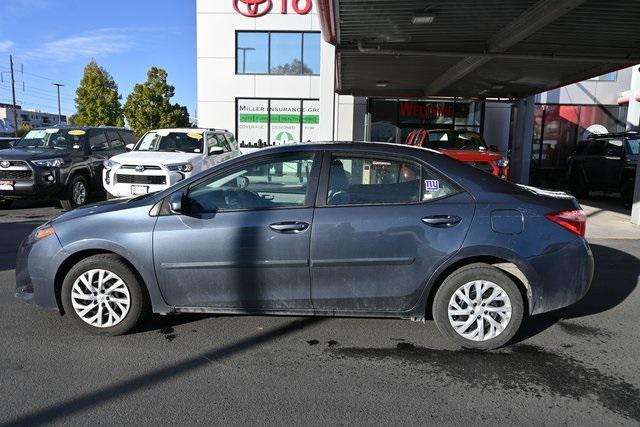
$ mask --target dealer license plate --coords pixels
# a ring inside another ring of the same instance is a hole
[[[15,182],[13,181],[0,181],[0,190],[6,190],[13,191]]]
[[[148,186],[144,186],[134,185],[132,186],[131,187],[131,193],[132,195],[136,195],[147,194],[149,190]]]

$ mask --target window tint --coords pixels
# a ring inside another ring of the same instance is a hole
[[[237,33],[236,54],[236,74],[243,74],[305,75],[318,75],[320,71],[320,32],[257,32],[241,31]]]
[[[407,203],[418,202],[421,194],[420,181],[421,169],[417,164],[379,158],[341,157],[334,157],[331,164],[327,200],[327,205]]]
[[[107,138],[103,130],[95,130],[90,132],[89,140],[90,146],[92,151],[103,151],[108,150]]]
[[[299,207],[305,205],[308,189],[308,182],[313,165],[313,153],[300,153],[283,159],[263,161],[239,168],[199,183],[190,189],[187,208],[190,213],[211,213],[219,210],[280,208],[285,207]]]
[[[462,190],[455,184],[434,171],[423,167],[422,172],[422,200],[427,201],[439,199],[445,197],[461,192]]]
[[[593,140],[587,149],[586,155],[599,155],[603,154],[605,145],[605,141],[603,140]]]
[[[219,134],[207,133],[207,144],[208,150],[211,155],[211,149],[217,147],[222,148],[226,152],[230,151],[230,146],[229,148],[228,143],[223,134]]]
[[[124,143],[117,132],[113,130],[109,130],[108,129],[107,134],[109,140],[109,144],[111,149],[123,149],[125,145]]]
[[[138,140],[138,139],[132,132],[126,131],[119,131],[119,133],[122,139],[125,143],[125,145],[132,144],[136,144]]]
[[[617,157],[622,157],[624,154],[623,141],[621,140],[608,140],[606,146],[606,156]]]

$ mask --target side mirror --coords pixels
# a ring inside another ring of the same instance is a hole
[[[128,144],[124,147],[129,151],[132,151],[135,145],[136,144]]]
[[[172,194],[169,199],[169,209],[171,213],[176,214],[181,214],[183,209],[182,202],[184,197],[184,193],[180,191]]]
[[[224,153],[224,149],[222,147],[214,146],[210,148],[209,149],[209,155],[213,155],[222,154]]]
[[[490,145],[489,148],[490,151],[494,152],[498,152],[498,146],[496,145]]]

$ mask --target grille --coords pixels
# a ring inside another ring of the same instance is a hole
[[[166,180],[165,176],[145,175],[129,175],[117,174],[117,183],[136,184],[161,185],[165,184]]]
[[[476,167],[477,168],[487,172],[492,173],[493,171],[491,164],[484,162],[468,162],[468,164],[469,164]]]
[[[26,162],[22,161],[10,161],[10,166],[15,167],[25,167],[27,166]]]
[[[6,170],[4,171],[0,170],[0,180],[30,180],[32,176],[32,171],[28,170]]]
[[[143,165],[146,171],[147,170],[161,170],[160,166],[154,165]],[[123,165],[122,164],[121,169],[129,169],[136,170],[134,169],[138,166],[136,165]]]

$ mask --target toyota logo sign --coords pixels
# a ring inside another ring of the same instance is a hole
[[[263,16],[270,12],[272,5],[272,0],[233,0],[233,6],[236,11],[244,16],[254,18]],[[239,7],[239,3],[243,3],[245,5],[243,7],[245,10]]]
[[[136,171],[139,172],[143,172],[145,171],[145,167],[142,165],[137,165],[135,168]]]
[[[5,160],[0,162],[0,167],[5,168],[9,168],[10,166],[10,162]]]
[[[246,17],[256,18],[264,16],[272,10],[273,6],[273,0],[232,0],[235,11],[240,14]],[[281,4],[280,11],[281,14],[288,14],[288,3],[291,2],[291,6],[295,13],[299,15],[306,15],[312,8],[312,0],[280,0]]]

